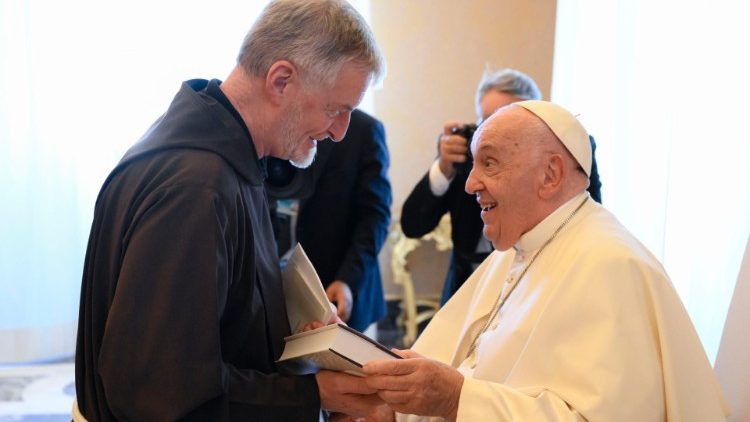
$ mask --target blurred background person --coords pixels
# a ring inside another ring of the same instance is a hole
[[[377,321],[385,315],[386,309],[380,270],[377,257],[384,243],[390,221],[390,208],[392,201],[391,185],[388,177],[389,157],[384,126],[379,120],[358,109],[352,112],[349,128],[342,143],[319,143],[316,159],[308,169],[300,169],[290,166],[286,160],[269,159],[267,185],[272,204],[276,236],[281,256],[299,241],[312,262],[325,288],[329,299],[336,304],[338,316],[350,326],[375,338]],[[297,199],[298,204],[284,199]]]

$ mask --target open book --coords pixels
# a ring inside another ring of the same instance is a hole
[[[298,243],[292,251],[282,272],[282,282],[291,332],[298,332],[304,325],[314,321],[319,321],[325,324],[335,316],[335,309],[328,299],[319,277],[300,244]]]
[[[328,369],[362,375],[361,368],[366,362],[379,359],[399,359],[400,357],[381,344],[344,324],[333,324],[313,330],[292,335],[285,338],[285,348],[278,362],[293,373],[302,374],[314,373],[321,369]],[[327,322],[334,318],[335,309],[328,299],[324,289],[316,272],[300,244],[297,244],[289,256],[282,274],[283,287],[291,332],[297,332],[305,325],[313,321]]]
[[[321,369],[326,369],[344,372],[354,375],[362,376],[361,367],[369,361],[387,359],[400,359],[402,358],[384,346],[361,333],[343,324],[332,324],[323,327],[289,336],[285,338],[285,347],[282,355],[277,362],[291,372],[295,374],[305,374],[314,373]]]

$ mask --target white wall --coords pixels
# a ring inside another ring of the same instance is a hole
[[[424,174],[436,156],[436,140],[446,120],[475,121],[474,96],[475,90],[485,68],[513,67],[530,75],[536,80],[544,96],[548,97],[551,80],[555,22],[555,0],[476,0],[459,2],[452,0],[374,0],[371,6],[371,24],[387,60],[388,74],[381,88],[374,92],[375,104],[374,113],[384,122],[392,163],[390,174],[394,192],[394,215],[398,216],[404,200],[413,187]]]

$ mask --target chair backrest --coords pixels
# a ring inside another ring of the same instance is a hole
[[[384,248],[391,257],[387,270],[383,272],[384,285],[387,299],[400,301],[401,313],[398,320],[404,331],[403,346],[408,347],[416,340],[419,325],[430,319],[438,309],[449,256],[452,245],[450,233],[450,217],[447,213],[441,220],[437,228],[419,239],[406,238],[397,222],[389,233],[388,245]],[[383,261],[381,253],[381,269]]]
[[[439,300],[441,296],[451,254],[450,243],[448,245],[448,249],[443,249],[436,239],[427,239],[425,240],[419,239],[419,245],[406,256],[405,268],[410,274],[414,288],[415,296],[419,298]]]
[[[727,421],[750,421],[750,336],[747,326],[750,321],[750,238],[749,236],[742,264],[729,309],[714,369],[716,373],[730,407],[731,414]]]

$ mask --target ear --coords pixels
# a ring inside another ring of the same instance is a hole
[[[550,155],[545,166],[543,182],[539,189],[539,197],[545,199],[549,199],[559,193],[563,186],[563,181],[567,171],[563,157],[559,154],[555,153]]]
[[[265,84],[265,89],[266,93],[273,103],[278,105],[284,102],[285,98],[289,97],[290,93],[299,88],[299,74],[295,65],[288,61],[284,60],[280,60],[271,65],[266,75]]]

